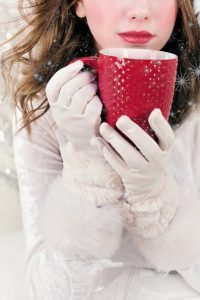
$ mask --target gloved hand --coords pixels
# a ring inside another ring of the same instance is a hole
[[[135,144],[138,149],[135,148],[107,123],[103,123],[100,127],[100,132],[104,139],[100,138],[93,139],[91,143],[97,146],[106,159],[121,177],[126,191],[125,198],[127,205],[132,216],[132,221],[129,214],[129,222],[135,223],[138,232],[146,237],[152,237],[162,232],[174,215],[177,202],[176,184],[168,169],[168,162],[170,158],[170,154],[175,136],[172,129],[161,113],[159,109],[155,109],[149,117],[149,123],[159,140],[159,145],[142,129],[135,123],[126,116],[123,116],[117,121],[116,126]]]
[[[67,139],[72,145],[76,151],[87,154],[91,157],[99,156],[97,149],[90,144],[90,139],[99,135],[99,127],[101,120],[102,102],[96,94],[97,90],[97,85],[93,82],[95,79],[95,75],[91,72],[80,72],[83,67],[83,62],[79,60],[61,69],[51,78],[46,87],[46,93],[54,119],[58,127]]]
[[[119,176],[105,159],[98,149],[90,144],[90,141],[93,137],[100,136],[99,129],[101,118],[102,103],[98,96],[96,96],[97,86],[94,82],[95,76],[92,72],[80,72],[83,67],[83,61],[77,61],[60,70],[51,78],[46,88],[47,96],[54,119],[60,131],[66,136],[67,140],[60,148],[63,160],[63,168],[62,172],[64,184],[77,195],[80,194],[82,199],[90,199],[97,207],[110,203],[118,203],[121,193],[122,182]]]

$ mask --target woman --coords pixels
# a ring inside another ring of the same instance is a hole
[[[200,141],[199,132],[200,121],[198,109],[199,103],[199,79],[192,65],[199,64],[199,28],[192,4],[196,13],[200,11],[199,1],[183,1],[121,1],[84,0],[80,1],[44,1],[31,2],[30,12],[23,16],[29,22],[28,32],[20,43],[4,56],[4,75],[15,62],[21,62],[19,71],[22,76],[14,89],[14,105],[16,109],[16,123],[14,119],[14,140],[15,160],[18,174],[27,251],[26,288],[28,299],[127,299],[198,299],[200,295],[199,259],[200,237],[198,231],[194,229],[199,226],[199,182],[198,178]],[[91,71],[80,72],[83,67],[81,60],[66,67],[72,59],[93,54],[97,55],[99,49],[107,47],[131,47],[116,36],[120,30],[131,30],[154,30],[158,36],[150,43],[145,45],[147,49],[164,50],[173,52],[179,56],[179,77],[184,70],[189,72],[189,84],[178,90],[175,95],[169,124],[156,109],[150,116],[149,122],[159,138],[159,148],[130,120],[123,116],[119,120],[118,125],[133,141],[137,140],[142,152],[147,142],[150,150],[145,152],[148,165],[132,146],[128,145],[114,130],[104,123],[100,126],[101,120],[102,103],[96,92],[95,76]],[[141,175],[146,175],[144,191],[143,180],[137,178],[128,163],[133,157]],[[142,216],[138,209],[138,201],[142,201]],[[157,162],[157,154],[162,164],[162,168]],[[116,151],[111,151],[108,141]]]

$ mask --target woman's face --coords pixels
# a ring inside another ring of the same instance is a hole
[[[96,45],[98,50],[111,47],[138,48],[158,50],[162,49],[169,39],[173,30],[176,20],[178,9],[178,0],[79,0],[76,12],[79,17],[86,17],[89,28],[96,41]],[[144,37],[139,39],[133,36],[123,37],[118,34],[130,31],[146,31],[152,34],[154,36],[149,39]]]

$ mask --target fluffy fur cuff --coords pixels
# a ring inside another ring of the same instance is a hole
[[[200,228],[200,221],[199,214],[200,210],[199,193],[195,188],[190,186],[186,187],[179,184],[178,201],[178,205],[174,217],[163,232],[157,237],[149,239],[145,239],[138,235],[133,235],[133,240],[137,245],[141,253],[150,263],[151,267],[160,271],[167,272],[174,270],[179,270],[192,267],[196,265],[200,265],[200,231],[197,229]]]
[[[108,258],[112,256],[118,248],[121,242],[121,238],[123,227],[123,222],[119,205],[119,198],[121,195],[121,189],[119,183],[119,178],[114,176],[107,164],[101,164],[98,162],[93,162],[87,161],[71,152],[70,146],[67,150],[67,155],[63,172],[63,176],[55,180],[50,190],[42,208],[41,219],[41,226],[47,246],[54,247],[63,253],[69,259],[87,260]],[[95,204],[99,204],[103,207],[98,208]]]

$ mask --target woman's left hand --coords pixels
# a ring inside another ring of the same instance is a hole
[[[100,132],[105,140],[99,139],[93,139],[93,144],[99,145],[106,159],[122,178],[127,194],[132,194],[135,199],[143,199],[151,197],[159,193],[164,183],[165,171],[166,170],[171,148],[174,140],[174,132],[166,120],[162,115],[159,109],[155,109],[151,114],[149,118],[149,122],[151,127],[154,131],[159,139],[159,145],[140,127],[127,116],[120,117],[116,124],[116,125],[137,147],[140,151],[135,148],[113,128],[106,123],[102,123],[100,127]],[[110,145],[114,148],[113,150]]]
[[[103,154],[106,159],[121,177],[124,184],[125,190],[126,200],[132,207],[133,212],[144,213],[160,211],[163,205],[163,197],[156,199],[164,190],[165,195],[164,198],[166,198],[168,193],[173,193],[173,191],[166,191],[165,188],[167,179],[171,182],[172,178],[169,179],[170,175],[168,171],[168,164],[172,147],[175,137],[173,130],[161,113],[160,109],[154,109],[149,118],[149,123],[159,140],[159,145],[139,126],[129,118],[125,116],[120,117],[116,124],[119,129],[135,144],[138,149],[134,147],[114,129],[106,123],[102,123],[100,127],[100,132],[103,138],[95,138],[90,142],[94,145],[96,145]],[[172,187],[170,183],[170,190]],[[174,200],[174,206],[176,201]]]

